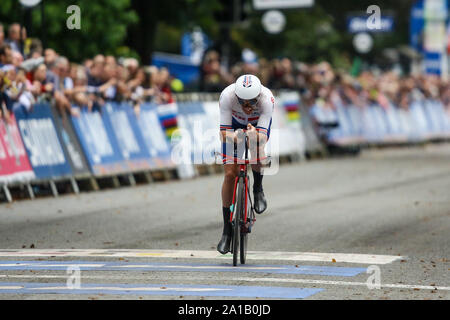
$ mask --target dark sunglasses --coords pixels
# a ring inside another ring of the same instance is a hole
[[[249,100],[245,100],[238,97],[237,98],[239,103],[243,106],[247,103],[251,105],[249,106],[255,107],[258,101],[258,98],[251,99]]]

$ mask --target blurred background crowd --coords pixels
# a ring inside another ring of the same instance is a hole
[[[171,78],[167,69],[140,65],[136,58],[119,58],[109,55],[98,54],[80,63],[74,63],[51,48],[44,49],[39,39],[33,39],[22,44],[20,40],[20,29],[24,33],[22,38],[26,38],[26,30],[16,23],[10,25],[6,33],[3,27],[0,23],[0,76],[1,100],[5,107],[2,111],[6,115],[14,106],[16,101],[29,110],[42,99],[53,99],[60,109],[66,109],[76,116],[77,110],[70,107],[74,105],[85,107],[91,110],[98,108],[107,100],[122,101],[134,101],[136,106],[143,101],[153,101],[159,104],[174,102],[170,86]]]
[[[301,94],[303,103],[311,107],[320,99],[326,107],[332,108],[337,98],[344,102],[362,106],[374,101],[384,108],[390,104],[402,108],[408,108],[412,100],[427,98],[440,99],[450,114],[450,87],[448,82],[437,76],[429,75],[403,75],[397,70],[382,71],[378,69],[365,71],[355,74],[343,69],[333,69],[330,63],[324,62],[309,64],[285,57],[269,60],[263,58],[239,61],[226,69],[217,50],[208,50],[204,53],[200,66],[200,76],[197,81],[187,86],[170,74],[167,68],[140,64],[136,58],[98,54],[79,63],[70,62],[68,58],[51,48],[44,48],[40,40],[27,38],[26,30],[17,23],[13,23],[6,27],[0,23],[0,100],[2,104],[2,116],[7,118],[9,113],[17,102],[29,110],[42,99],[52,99],[60,110],[66,109],[76,117],[78,110],[74,105],[93,110],[100,108],[106,100],[121,101],[132,101],[136,112],[139,112],[139,105],[146,100],[161,104],[167,104],[175,101],[174,93],[190,91],[201,92],[219,92],[234,81],[239,75],[247,73],[258,75],[264,85],[273,90],[288,89],[297,91]]]
[[[430,99],[441,100],[450,114],[450,82],[436,75],[413,74],[405,75],[398,70],[394,69],[383,71],[379,69],[364,71],[354,76],[351,72],[341,69],[334,69],[329,62],[322,62],[315,64],[308,64],[286,58],[269,60],[261,59],[257,62],[240,62],[232,66],[229,72],[220,68],[218,53],[214,51],[207,54],[203,65],[204,75],[202,85],[202,91],[213,92],[219,91],[242,74],[249,73],[258,75],[264,85],[273,90],[294,90],[300,93],[304,104],[311,107],[319,100],[323,101],[325,106],[332,108],[338,97],[345,104],[353,104],[361,107],[374,102],[386,108],[390,105],[407,109],[413,100]]]

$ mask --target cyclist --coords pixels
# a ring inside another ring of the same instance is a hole
[[[230,85],[222,91],[219,99],[220,115],[220,130],[223,149],[224,177],[224,181],[222,186],[223,232],[222,237],[216,249],[221,253],[224,254],[230,251],[230,246],[232,230],[230,219],[230,208],[232,201],[235,179],[238,173],[238,165],[232,157],[237,157],[236,145],[242,142],[240,131],[245,128],[249,137],[253,137],[252,141],[256,141],[258,157],[262,157],[264,146],[270,135],[270,130],[275,102],[272,92],[261,84],[259,78],[251,74],[247,74],[239,77],[234,84]],[[267,203],[262,186],[261,164],[251,164],[254,181],[253,185],[254,201],[254,209],[259,215],[267,209]]]

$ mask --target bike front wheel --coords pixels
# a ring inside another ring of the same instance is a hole
[[[239,251],[241,251],[240,258],[242,262],[242,247],[241,228],[242,223],[244,215],[244,198],[245,200],[244,193],[244,179],[239,177],[239,181],[237,186],[236,195],[236,205],[233,219],[234,223],[233,228],[233,266],[237,266],[238,259],[239,255]],[[245,239],[244,242],[246,245]],[[241,242],[241,246],[239,245]]]
[[[241,222],[242,228],[241,226],[240,241],[240,263],[245,265],[247,252],[248,236],[248,226],[244,226],[245,221],[245,217],[244,216],[247,211],[247,223],[251,217],[250,216],[250,211],[248,203],[249,204],[250,203],[249,194],[248,190],[249,180],[245,180],[246,184],[244,186],[244,191],[243,198],[247,200],[245,201],[244,199],[241,218]]]

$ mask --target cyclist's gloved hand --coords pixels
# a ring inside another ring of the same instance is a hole
[[[237,144],[242,143],[245,141],[245,133],[243,129],[238,129],[234,132],[235,136],[235,141]]]
[[[249,124],[251,123],[247,124],[247,133],[252,132],[256,132],[256,128],[251,124]]]
[[[257,131],[255,127],[251,124],[248,124],[247,127],[247,135],[251,141],[256,142],[257,140]]]

